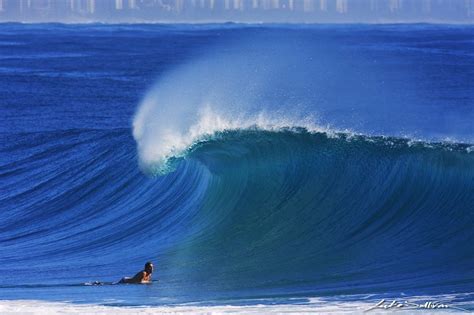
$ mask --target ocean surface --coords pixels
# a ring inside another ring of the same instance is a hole
[[[436,300],[465,309],[474,309],[474,26],[430,25],[262,25],[218,24],[198,25],[0,24],[0,301],[0,310],[27,309],[50,313],[49,303],[61,302],[80,313],[85,304],[99,312],[118,313],[131,307],[153,307],[160,311],[247,312],[360,311],[382,299],[420,302]],[[149,260],[156,264],[153,285],[109,285],[124,276],[132,276]],[[97,280],[105,285],[88,285]]]

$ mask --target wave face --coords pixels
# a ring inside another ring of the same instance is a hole
[[[207,188],[196,220],[193,224],[205,227],[199,235],[181,245],[180,250],[189,254],[201,272],[190,267],[188,277],[240,286],[244,283],[272,286],[301,286],[323,291],[347,289],[352,286],[382,290],[465,285],[473,275],[470,269],[474,258],[471,243],[474,239],[472,206],[474,201],[473,163],[474,157],[468,145],[411,143],[407,140],[391,138],[340,135],[330,136],[324,133],[310,133],[303,129],[276,132],[255,129],[227,131],[213,135],[211,139],[194,145],[187,154],[184,163],[188,172],[185,177],[194,178],[197,172],[205,172]]]
[[[452,44],[453,39],[465,43],[472,32],[461,27],[403,26],[401,31],[394,27],[346,26],[123,26],[3,25],[0,37],[6,44],[16,41],[10,57],[6,56],[0,87],[8,91],[0,127],[0,275],[0,298],[72,301],[118,305],[174,304],[183,302],[273,304],[303,297],[333,296],[342,301],[350,294],[436,295],[465,293],[471,306],[474,278],[474,157],[472,121],[472,83],[466,79],[472,69],[472,46]],[[86,281],[114,281],[137,271],[147,259],[156,262],[158,283],[148,286],[82,286]],[[405,86],[435,69],[445,69],[407,91]],[[31,56],[43,62],[22,63],[12,56],[41,51],[40,55]],[[23,84],[25,80],[42,88],[30,94]],[[122,52],[109,61],[110,46]],[[412,36],[428,42],[414,45]],[[84,65],[83,73],[75,73],[76,65]],[[98,70],[98,66],[110,61],[107,69]],[[155,71],[160,68],[159,79],[154,85]],[[83,46],[80,57],[71,53]],[[435,84],[453,82],[454,87]],[[420,68],[409,67],[416,60]],[[142,88],[144,79],[151,88]],[[419,61],[420,49],[426,55]]]
[[[13,152],[26,150],[25,155],[3,166],[2,176],[4,183],[13,181],[22,189],[6,190],[11,195],[3,201],[17,206],[2,210],[2,244],[7,253],[2,256],[4,273],[20,262],[31,266],[31,280],[22,282],[31,286],[70,284],[97,277],[113,281],[123,270],[123,266],[149,259],[156,260],[161,281],[166,281],[162,294],[171,294],[173,287],[204,286],[213,294],[253,295],[258,294],[350,294],[387,291],[422,292],[471,291],[474,276],[472,272],[473,254],[474,155],[469,144],[431,144],[403,139],[309,132],[303,128],[272,131],[255,129],[222,131],[194,144],[177,160],[174,172],[155,178],[144,178],[134,165],[133,142],[127,130],[105,131],[74,131],[24,135],[3,149]],[[52,279],[36,273],[50,269],[56,270]],[[67,165],[79,159],[81,168],[71,169]],[[5,279],[2,285],[7,288],[18,285]],[[99,169],[96,164],[105,160],[109,162]]]

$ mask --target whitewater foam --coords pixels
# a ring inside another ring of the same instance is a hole
[[[349,142],[361,139],[367,142],[374,143],[381,142],[390,147],[396,147],[401,145],[409,147],[415,147],[420,146],[431,149],[442,148],[449,151],[454,151],[460,143],[467,153],[471,153],[473,146],[459,142],[452,138],[441,141],[432,141],[409,137],[397,137],[382,135],[367,135],[346,129],[341,130],[328,125],[315,124],[316,118],[309,116],[285,114],[279,112],[271,113],[261,111],[253,115],[242,114],[234,117],[218,113],[209,104],[199,109],[196,121],[187,128],[179,128],[178,122],[176,128],[162,128],[155,123],[154,119],[146,114],[149,110],[149,104],[145,104],[138,112],[133,123],[133,134],[138,147],[140,162],[143,170],[155,174],[164,174],[174,170],[175,166],[170,162],[184,157],[195,145],[212,139],[219,133],[238,131],[256,131],[285,132],[289,131],[297,133],[302,132],[314,134],[318,133],[323,134],[328,138],[341,138]]]
[[[313,297],[289,299],[286,304],[268,304],[269,300],[251,300],[252,304],[242,305],[229,304],[217,305],[207,305],[199,303],[188,303],[172,305],[154,306],[116,306],[121,301],[110,301],[111,305],[82,304],[63,302],[48,302],[32,300],[0,301],[0,310],[1,314],[78,314],[263,314],[328,314],[386,314],[391,309],[372,308],[383,299],[370,295],[364,296],[342,296],[338,298],[329,298]],[[471,306],[468,301],[453,303],[449,302],[471,294],[445,294],[447,295],[429,296],[399,297],[394,299],[384,298],[386,306],[393,301],[404,302],[414,302],[421,306],[427,301],[435,301],[445,303],[449,308],[434,309],[435,314],[451,314],[455,311],[468,310]],[[400,308],[406,313],[428,311],[422,307],[408,309]]]
[[[198,118],[195,123],[181,130],[178,127],[174,129],[170,128],[158,128],[146,113],[139,111],[133,123],[133,134],[138,146],[138,150],[141,161],[145,167],[161,165],[164,170],[167,161],[171,158],[182,157],[190,147],[194,144],[208,139],[213,135],[220,132],[242,130],[257,130],[279,132],[277,131],[303,129],[310,133],[322,132],[331,137],[343,131],[332,130],[329,126],[322,127],[312,122],[316,120],[310,116],[302,117],[287,115],[288,116],[271,114],[261,111],[253,115],[246,115],[242,114],[237,117],[228,117],[213,110],[210,105],[205,105],[198,113]],[[148,105],[144,105],[144,112],[149,112]],[[348,130],[344,131],[349,134]]]

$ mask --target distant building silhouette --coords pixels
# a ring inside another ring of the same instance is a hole
[[[242,22],[305,22],[326,23],[369,22],[439,22],[474,23],[474,0],[0,0],[0,21],[48,21],[71,22],[92,21],[107,22],[146,21],[161,22],[221,22],[225,21]]]

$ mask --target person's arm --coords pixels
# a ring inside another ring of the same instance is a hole
[[[150,283],[151,281],[151,274],[146,274],[146,272],[143,276],[142,280],[140,281],[143,283]]]
[[[131,280],[131,282],[136,283],[141,283],[144,277],[145,277],[145,272],[143,271],[141,271],[137,273]]]

